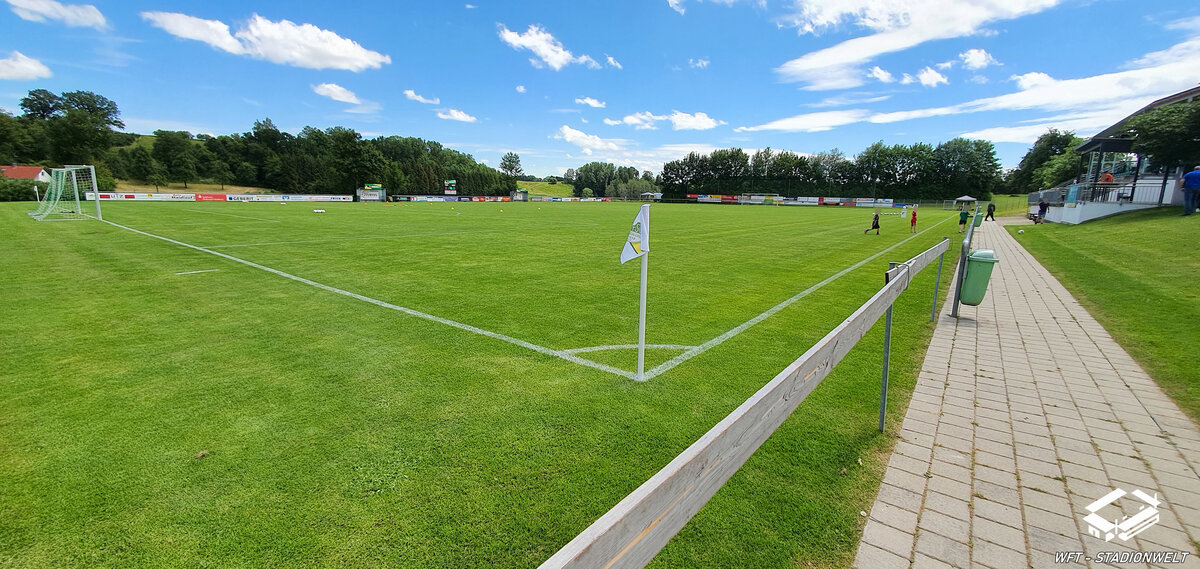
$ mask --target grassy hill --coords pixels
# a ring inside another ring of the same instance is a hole
[[[182,183],[171,183],[157,188],[151,184],[130,180],[117,180],[117,191],[163,193],[214,193],[237,194],[265,194],[276,193],[269,189],[263,188],[231,185],[226,184],[222,190],[221,184],[209,183],[188,182],[186,190]]]
[[[547,182],[527,182],[521,181],[517,183],[518,187],[527,190],[531,195],[561,197],[568,197],[573,195],[573,185],[568,183],[563,183],[551,184]]]

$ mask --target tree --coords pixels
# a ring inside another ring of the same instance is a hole
[[[1130,130],[1136,134],[1133,145],[1133,152],[1149,155],[1153,164],[1169,168],[1179,165],[1189,165],[1200,164],[1200,100],[1187,103],[1181,103],[1160,107],[1136,116],[1130,120]]]
[[[1020,162],[1017,169],[1011,173],[1007,180],[1008,184],[1007,190],[1011,193],[1028,193],[1043,189],[1034,179],[1034,174],[1045,162],[1058,155],[1073,151],[1074,147],[1071,143],[1077,139],[1072,131],[1059,131],[1055,129],[1049,129],[1045,134],[1041,135]]]
[[[523,170],[520,163],[520,158],[516,153],[508,152],[502,157],[499,169],[506,174],[510,176],[518,176],[523,175]]]
[[[62,101],[60,97],[49,91],[44,89],[36,89],[28,92],[27,96],[21,99],[20,104],[25,116],[32,119],[41,120],[49,120],[50,118],[58,115],[62,109]]]

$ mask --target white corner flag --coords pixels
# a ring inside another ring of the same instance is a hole
[[[642,257],[639,312],[638,367],[636,381],[644,381],[644,365],[647,279],[648,267],[649,237],[649,212],[650,204],[643,204],[635,218],[620,257],[621,264],[638,257]]]

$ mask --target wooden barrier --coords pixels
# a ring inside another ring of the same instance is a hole
[[[541,569],[643,568],[748,459],[849,352],[908,286],[913,276],[949,248],[947,239],[890,271],[889,282],[850,316],[672,461],[542,564]]]

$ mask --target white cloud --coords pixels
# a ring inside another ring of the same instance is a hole
[[[1132,62],[1139,67],[1123,71],[1073,79],[1056,79],[1044,73],[1034,72],[1013,76],[1018,90],[1011,93],[946,106],[882,113],[871,113],[863,109],[806,114],[782,119],[754,127],[739,127],[738,131],[770,130],[811,132],[864,121],[879,124],[934,117],[993,111],[1040,111],[1057,115],[1035,120],[1036,124],[1008,125],[974,131],[966,135],[997,140],[1031,140],[1051,126],[1072,130],[1084,134],[1105,128],[1154,100],[1195,86],[1200,79],[1200,69],[1193,63],[1200,58],[1200,34],[1165,50],[1149,54]]]
[[[682,6],[683,0],[667,0],[669,6],[680,14],[684,14],[685,10]]]
[[[271,21],[254,14],[246,25],[233,34],[225,23],[215,20],[206,20],[178,13],[158,12],[142,12],[141,16],[152,24],[177,37],[201,41],[226,52],[280,64],[312,69],[339,69],[357,72],[391,63],[390,56],[366,49],[356,42],[310,24],[296,24],[287,20]]]
[[[101,12],[94,6],[89,4],[77,5],[66,5],[53,0],[6,0],[15,14],[24,20],[39,22],[54,21],[62,23],[70,27],[89,27],[104,31],[108,26],[107,21]]]
[[[440,99],[436,97],[429,99],[417,94],[414,90],[410,89],[403,91],[403,93],[407,99],[419,102],[425,104],[440,104]]]
[[[357,105],[361,103],[357,96],[352,92],[339,85],[331,83],[326,83],[312,86],[312,90],[318,94],[340,102],[348,103]]]
[[[851,94],[842,96],[830,97],[819,102],[810,104],[809,106],[819,108],[826,107],[843,106],[874,103],[883,101],[889,99],[891,95],[855,94]]]
[[[913,76],[907,73],[903,73],[900,83],[905,85],[914,83],[917,80]]]
[[[12,51],[9,57],[0,60],[0,80],[31,80],[48,78],[53,75],[49,68],[36,59],[30,58],[17,51]]]
[[[957,62],[954,60],[949,60],[947,61],[941,62],[934,65],[937,69],[943,70],[947,70],[952,68]]]
[[[606,60],[608,65],[615,68],[619,69],[623,69],[623,66],[613,57],[606,54]]]
[[[590,155],[597,150],[606,150],[613,151],[622,149],[627,142],[620,139],[607,139],[601,138],[595,135],[591,135],[572,128],[567,125],[562,125],[553,138],[564,140],[579,147],[584,154]]]
[[[872,34],[853,38],[830,47],[807,53],[780,66],[776,70],[785,81],[805,83],[804,90],[819,90],[851,88],[862,85],[865,75],[857,68],[880,55],[902,51],[932,40],[955,38],[980,33],[984,25],[1036,13],[1054,6],[1061,0],[1027,0],[967,2],[956,0],[927,0],[916,2],[909,0],[798,0],[796,13],[786,19],[802,33],[817,33],[832,27],[847,24],[872,30]]]
[[[613,119],[605,118],[604,117],[603,122],[607,125],[614,126],[623,124],[622,121]]]
[[[993,56],[983,49],[970,49],[965,52],[959,54],[959,57],[962,61],[965,68],[969,70],[977,70],[985,68],[991,65],[1001,65]]]
[[[466,9],[473,9],[477,8],[477,6],[472,4],[467,3],[465,6]]]
[[[827,131],[839,126],[863,121],[871,114],[867,111],[860,109],[827,111],[803,114],[773,121],[757,126],[734,128],[736,132],[774,131],[795,132],[816,132]]]
[[[442,119],[449,120],[472,123],[476,122],[477,118],[466,113],[460,110],[451,108],[452,109],[441,110],[436,113],[437,117]]]
[[[580,98],[576,97],[574,101],[578,104],[583,104],[595,108],[606,108],[606,103],[591,97],[586,97]]]
[[[668,6],[680,14],[685,14],[685,10],[683,6],[684,0],[667,0]],[[737,2],[739,0],[709,0],[715,3],[722,4],[729,6]],[[761,6],[765,6],[765,0],[758,0],[758,4]]]
[[[703,69],[707,68],[710,63],[710,60],[702,58],[697,59],[689,59],[688,63],[690,68]]]
[[[948,78],[939,72],[930,67],[927,66],[917,73],[917,78],[921,84],[927,87],[935,87],[939,84],[948,84]]]
[[[599,64],[588,55],[575,56],[568,50],[551,34],[539,26],[531,24],[525,33],[519,33],[509,30],[506,26],[500,25],[499,38],[511,47],[517,50],[530,50],[538,59],[530,59],[531,64],[539,68],[545,65],[557,71],[570,64],[575,63],[586,65],[590,68],[600,68]]]
[[[968,79],[969,82],[977,84],[985,84],[989,82],[989,80],[986,76],[980,75],[974,75]]]
[[[516,85],[515,90],[519,93],[525,93],[527,88],[523,85]]]
[[[895,80],[892,74],[878,66],[874,66],[869,70],[868,75],[884,83],[893,83]]]
[[[720,125],[727,124],[723,121],[719,121],[710,117],[705,112],[698,112],[694,114],[690,114],[674,110],[672,114],[667,118],[672,122],[674,130],[708,130]]]
[[[666,120],[667,116],[655,115],[647,111],[626,115],[620,122],[624,124],[634,126],[636,130],[656,130],[657,126],[654,124],[658,121]]]

